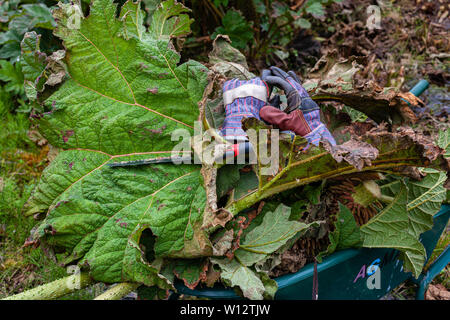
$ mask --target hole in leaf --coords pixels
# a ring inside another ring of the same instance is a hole
[[[139,243],[140,248],[143,250],[145,259],[148,262],[152,262],[155,258],[154,246],[157,237],[152,233],[151,229],[147,228],[142,232]]]

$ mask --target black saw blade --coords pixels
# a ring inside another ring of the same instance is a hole
[[[140,160],[119,162],[107,164],[110,167],[121,167],[138,166],[155,164],[166,163],[180,164],[185,163],[191,163],[192,157],[190,156],[181,157],[177,156],[179,157],[171,157],[157,158]]]

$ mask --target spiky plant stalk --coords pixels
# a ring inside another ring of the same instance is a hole
[[[94,283],[93,279],[86,273],[83,272],[76,274],[60,279],[54,281],[23,292],[22,293],[7,297],[2,300],[53,300],[65,295],[86,287]]]

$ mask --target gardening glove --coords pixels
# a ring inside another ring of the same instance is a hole
[[[259,77],[257,77],[250,80],[244,80],[234,79],[226,81],[223,86],[223,97],[226,116],[220,133],[227,141],[247,141],[248,139],[246,134],[242,128],[241,120],[245,117],[253,117],[260,120],[260,109],[267,104],[268,94],[269,96],[268,87]]]
[[[327,140],[332,146],[336,145],[334,138],[324,124],[320,121],[320,108],[309,96],[307,92],[303,87],[297,75],[292,71],[286,72],[276,67],[270,67],[270,70],[263,70],[262,75],[262,80],[266,82],[269,86],[276,86],[285,91],[288,105],[284,112],[271,106],[264,106],[260,112],[260,117],[265,121],[277,126],[283,130],[292,130],[295,134],[306,138],[308,142],[317,146],[322,139]]]

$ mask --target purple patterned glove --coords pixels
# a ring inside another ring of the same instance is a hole
[[[258,77],[248,80],[244,80],[234,79],[226,81],[223,86],[223,97],[226,116],[220,132],[225,139],[231,141],[248,141],[247,134],[243,131],[241,121],[245,117],[252,117],[260,119],[259,113],[261,108],[265,105],[268,98],[268,86]]]
[[[312,100],[302,85],[296,74],[292,71],[286,72],[276,67],[270,67],[270,70],[263,70],[261,79],[269,85],[276,86],[285,91],[288,106],[284,111],[291,116],[285,119],[281,116],[276,111],[269,108],[262,113],[262,118],[267,122],[278,125],[281,124],[280,129],[285,130],[291,130],[297,134],[305,138],[311,143],[317,146],[321,139],[325,139],[332,145],[336,145],[335,140],[329,131],[320,119],[320,109],[316,102]],[[295,111],[295,114],[290,115]]]

